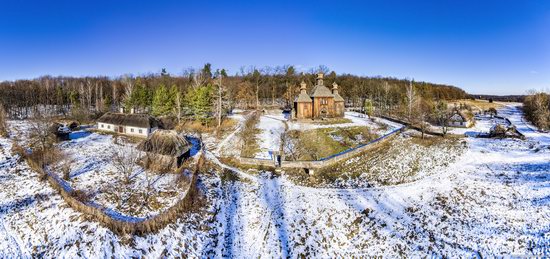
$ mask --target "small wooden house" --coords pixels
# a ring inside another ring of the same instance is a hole
[[[141,160],[145,168],[150,168],[162,171],[167,170],[173,171],[181,167],[185,159],[189,157],[192,145],[186,138],[176,133],[176,131],[170,130],[156,130],[146,139],[141,142],[137,147],[137,149],[146,153],[146,154]]]
[[[147,114],[123,113],[113,113],[109,112],[100,117],[97,121],[97,129],[99,130],[118,133],[133,136],[143,137],[147,137],[156,130],[158,129],[159,122],[153,117]]]
[[[448,121],[448,126],[453,127],[466,127],[464,128],[471,127],[473,124],[473,116],[469,116],[467,113],[457,110],[455,110],[449,118]]]

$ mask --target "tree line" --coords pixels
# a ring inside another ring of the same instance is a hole
[[[291,108],[294,99],[299,92],[298,84],[302,81],[306,82],[309,90],[314,86],[317,72],[325,72],[325,84],[330,88],[333,81],[339,84],[339,92],[346,101],[346,106],[363,107],[366,101],[371,102],[378,112],[396,111],[407,102],[406,88],[412,86],[417,97],[426,100],[446,100],[466,98],[467,94],[460,88],[453,86],[386,77],[367,77],[348,74],[337,74],[324,66],[320,66],[308,72],[299,73],[294,66],[287,65],[283,66],[258,68],[254,67],[243,68],[233,75],[228,75],[224,69],[213,70],[211,64],[205,64],[201,69],[187,69],[177,75],[168,73],[165,69],[158,73],[135,76],[126,75],[115,78],[101,77],[88,77],[44,76],[31,80],[4,81],[0,83],[0,99],[9,118],[27,118],[38,112],[42,114],[71,116],[82,121],[109,111],[117,111],[121,108],[142,113],[150,113],[156,116],[174,116],[179,120],[183,117],[193,117],[204,122],[214,118],[218,119],[228,110],[233,108],[250,109],[258,109],[269,107]]]

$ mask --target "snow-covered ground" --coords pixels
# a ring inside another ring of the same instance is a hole
[[[297,184],[315,187],[348,188],[354,188],[393,185],[412,182],[440,172],[463,155],[466,149],[466,143],[463,139],[449,138],[442,139],[432,136],[425,136],[425,140],[420,138],[420,133],[412,130],[408,130],[395,136],[381,145],[373,147],[363,153],[329,167],[317,171],[315,177],[311,177],[305,174],[288,173],[284,175]]]
[[[178,192],[179,188],[177,182],[178,175],[173,173],[159,174],[143,170],[140,166],[134,165],[132,170],[130,183],[125,183],[124,175],[118,171],[114,161],[116,156],[134,155],[137,160],[141,156],[135,148],[135,144],[124,142],[121,138],[117,144],[113,143],[113,136],[94,133],[81,132],[78,138],[63,142],[59,146],[66,156],[66,161],[70,166],[70,179],[68,183],[74,188],[85,191],[90,194],[93,201],[114,210],[129,216],[144,217],[154,215],[173,205],[186,194]],[[144,202],[142,198],[146,195],[147,187],[150,183],[151,201],[155,206],[137,206]],[[57,171],[58,175],[62,177],[61,172]]]
[[[149,257],[179,256],[199,257],[207,255],[212,252],[210,233],[207,227],[200,228],[197,226],[208,226],[214,212],[214,201],[209,200],[217,196],[213,191],[220,184],[218,178],[201,176],[200,188],[204,191],[204,206],[196,212],[187,214],[157,233],[152,235],[128,237],[118,236],[99,224],[88,220],[84,215],[73,210],[67,206],[59,195],[44,181],[40,181],[38,175],[30,169],[26,163],[9,152],[12,144],[10,140],[0,138],[0,225],[0,258],[32,258],[36,257],[57,258],[108,258],[113,257],[118,258],[139,257],[145,255]]]
[[[285,130],[284,121],[276,117],[268,115],[260,116],[260,120],[258,124],[258,128],[262,131],[258,137],[260,151],[256,154],[256,158],[265,159],[272,159],[272,151],[278,151],[280,147],[281,135]]]
[[[471,137],[475,137],[481,134],[485,134],[489,133],[492,126],[498,124],[506,125],[508,124],[505,120],[498,118],[493,117],[484,115],[480,115],[475,117],[475,125],[469,128],[457,128],[449,127],[448,133],[467,136]],[[437,131],[441,131],[438,128]]]
[[[452,163],[435,173],[412,182],[397,185],[355,189],[315,188],[296,185],[284,177],[265,172],[255,176],[236,170],[236,177],[222,176],[222,172],[201,174],[199,182],[204,206],[198,211],[187,214],[157,233],[144,236],[120,237],[69,208],[46,182],[41,182],[25,163],[10,154],[12,140],[0,138],[0,257],[177,257],[272,257],[345,258],[372,255],[391,257],[425,257],[431,255],[442,255],[452,257],[466,257],[499,255],[520,256],[547,255],[550,251],[550,134],[536,132],[519,117],[517,107],[506,107],[498,113],[510,119],[527,136],[527,140],[465,138],[468,149]],[[209,153],[213,162],[218,161]]]

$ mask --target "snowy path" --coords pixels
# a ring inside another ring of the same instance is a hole
[[[280,139],[285,130],[285,126],[284,122],[277,118],[267,115],[262,115],[259,122],[258,127],[261,131],[261,132],[258,138],[259,142],[260,152],[256,153],[256,158],[265,159],[272,159],[271,151],[278,151],[280,147]]]
[[[523,134],[528,138],[537,141],[541,144],[546,145],[550,145],[550,133],[546,133],[540,132],[536,129],[536,127],[532,125],[523,118],[523,114],[520,108],[522,104],[518,103],[512,104],[506,104],[505,108],[499,109],[499,115],[507,118],[516,126],[517,130]]]
[[[231,133],[218,144],[216,149],[212,152],[216,155],[220,155],[221,150],[226,147],[226,145],[230,144],[234,144],[235,143],[230,143],[230,141],[233,141],[236,136],[239,132],[244,124],[245,120],[243,116],[239,115],[230,117],[238,120],[238,124],[235,128],[235,130]]]

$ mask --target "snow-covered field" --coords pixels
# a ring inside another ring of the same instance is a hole
[[[198,211],[190,213],[157,233],[141,237],[120,237],[67,207],[56,193],[21,161],[10,153],[12,140],[0,139],[0,257],[111,257],[223,257],[277,258],[286,257],[343,258],[382,255],[389,257],[408,257],[434,255],[461,257],[500,255],[522,256],[549,255],[550,248],[550,134],[537,132],[521,120],[521,114],[516,106],[507,106],[498,113],[507,116],[527,136],[527,140],[466,138],[467,149],[449,165],[415,181],[397,185],[366,188],[313,188],[296,185],[285,177],[264,172],[257,176],[236,170],[233,177],[219,172],[200,175],[200,186],[204,207]]]

